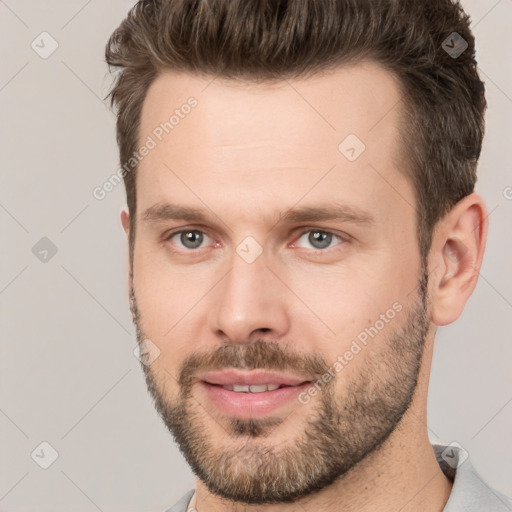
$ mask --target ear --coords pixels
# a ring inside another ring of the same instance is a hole
[[[127,236],[129,235],[129,223],[130,225],[129,215],[128,211],[125,209],[123,209],[120,215],[123,228]]]
[[[123,209],[120,214],[121,220],[122,225],[128,240],[129,239],[130,223],[130,218],[129,214],[127,210]],[[133,286],[133,269],[131,259],[128,253],[128,287],[130,296],[131,298]],[[128,250],[129,253],[129,247]]]
[[[430,275],[429,282],[429,290],[432,307],[432,321],[438,326],[450,324],[459,318],[468,300],[476,285],[483,258],[488,228],[488,216],[484,201],[478,194],[473,193],[460,200],[445,217],[439,221],[434,232],[429,258]]]

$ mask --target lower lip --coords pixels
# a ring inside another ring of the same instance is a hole
[[[300,385],[280,388],[276,390],[257,393],[234,392],[216,385],[211,384],[201,381],[200,384],[205,391],[209,399],[218,409],[231,416],[236,416],[242,418],[251,418],[264,416],[295,399],[312,384],[308,382]]]

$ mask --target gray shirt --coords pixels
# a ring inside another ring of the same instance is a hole
[[[438,462],[443,472],[453,483],[451,494],[444,508],[444,512],[512,512],[512,500],[504,495],[488,486],[474,469],[465,451],[460,446],[446,446],[433,444],[433,448]],[[193,489],[188,492],[172,507],[162,512],[198,512],[195,508],[195,493]],[[201,510],[200,512],[209,512]]]

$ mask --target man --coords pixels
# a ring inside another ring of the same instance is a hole
[[[106,61],[118,71],[110,97],[118,112],[117,134],[129,208],[120,216],[129,240],[131,305],[147,383],[158,411],[197,478],[197,485],[171,511],[450,511],[511,511],[508,499],[487,486],[473,470],[462,448],[430,445],[425,408],[436,327],[453,323],[460,315],[477,282],[487,236],[487,209],[474,188],[484,126],[485,92],[476,70],[474,41],[463,9],[449,1],[261,0],[149,0],[138,3],[108,41]]]

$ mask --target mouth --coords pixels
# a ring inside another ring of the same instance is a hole
[[[251,418],[265,416],[295,400],[311,385],[311,381],[292,376],[264,373],[244,373],[236,371],[224,371],[206,375],[198,382],[208,401],[216,408],[229,416],[235,416],[241,418]]]
[[[287,385],[272,384],[252,385],[235,384],[231,385],[223,385],[206,382],[208,384],[221,387],[225,389],[239,393],[260,393],[270,391],[274,391],[286,387],[294,387]]]

